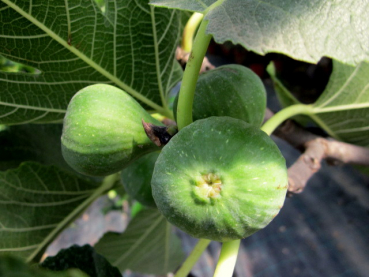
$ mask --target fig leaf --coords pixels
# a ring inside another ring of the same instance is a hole
[[[341,63],[337,61],[333,60],[333,70],[328,83],[323,93],[312,106],[309,116],[332,137],[353,144],[369,147],[369,82],[367,77],[369,70],[369,63],[363,62],[356,66],[352,66]],[[284,103],[289,104],[294,104],[299,103],[277,77],[270,66],[269,72],[275,84],[275,88],[282,94],[294,100]]]
[[[32,1],[23,1],[5,0],[0,2],[0,56],[37,68],[37,74],[0,72],[1,97],[0,102],[0,124],[13,124],[62,122],[69,101],[76,92],[87,86],[97,83],[107,83],[121,88],[140,100],[148,108],[165,112],[166,98],[168,92],[181,78],[182,70],[175,59],[175,52],[179,40],[181,25],[181,15],[179,11],[150,7],[147,0],[129,1],[122,0],[112,1],[105,1],[105,13],[101,10],[94,1],[71,0],[58,2],[48,0],[39,5]]]
[[[13,277],[92,277],[77,269],[72,269],[55,272],[26,264],[25,262],[15,257],[6,255],[2,255],[0,258],[0,276]]]
[[[141,210],[132,220],[123,234],[112,233],[106,233],[103,237],[95,246],[96,251],[106,257],[109,262],[123,271],[127,269],[136,272],[160,275],[164,275],[175,270],[183,260],[183,254],[180,241],[172,231],[172,227],[156,209]]]
[[[281,0],[268,0],[264,1],[252,0],[225,0],[221,1],[211,0],[196,1],[192,0],[185,1],[179,0],[151,0],[151,4],[156,6],[195,11],[202,13],[210,9],[204,19],[209,21],[207,33],[212,34],[216,42],[221,43],[228,41],[242,45],[247,49],[262,55],[273,52],[282,53],[296,59],[316,64],[324,55],[351,65],[357,64],[364,60],[369,62],[369,46],[367,38],[367,31],[369,27],[369,10],[366,1],[348,0],[344,1],[334,0],[330,1],[320,0],[305,1]]]
[[[99,187],[96,183],[77,177],[69,173],[63,171],[54,166],[42,166],[33,162],[22,163],[19,168],[10,170],[4,172],[0,172],[0,208],[1,212],[0,223],[1,227],[0,238],[0,251],[9,254],[13,254],[29,261],[34,260],[39,261],[46,248],[57,236],[66,227],[84,210],[97,198],[92,196]]]

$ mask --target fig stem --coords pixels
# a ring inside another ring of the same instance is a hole
[[[192,113],[192,108],[194,96],[196,85],[203,60],[205,56],[206,52],[212,36],[206,33],[206,29],[208,24],[208,20],[203,20],[200,25],[199,29],[196,35],[190,55],[184,73],[180,90],[179,95],[177,110],[177,122],[179,130],[193,122]]]
[[[213,276],[216,277],[232,277],[237,258],[239,248],[241,240],[233,240],[235,241],[224,242],[222,246],[220,255],[215,272]]]
[[[209,244],[210,244],[211,240],[204,239],[200,239],[199,241],[190,254],[177,272],[174,277],[184,277],[188,276],[189,273]]]
[[[203,14],[195,12],[192,15],[187,22],[185,27],[183,31],[181,47],[185,52],[190,52],[192,48],[194,35],[195,35],[196,30],[203,18]]]
[[[313,112],[312,105],[299,104],[295,104],[285,108],[280,111],[274,115],[268,120],[267,120],[260,129],[269,135],[271,135],[276,128],[282,123],[286,120],[294,116],[303,114],[306,115],[312,116]]]

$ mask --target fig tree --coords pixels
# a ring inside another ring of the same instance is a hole
[[[284,203],[287,186],[287,172],[285,160],[273,140],[265,133],[256,127],[241,120],[228,117],[212,117],[196,121],[179,131],[163,149],[156,162],[152,179],[152,193],[158,208],[168,221],[193,236],[222,242],[244,238],[265,227],[278,213]]]
[[[124,91],[115,87],[104,84],[97,84],[86,87],[78,92],[71,100],[68,106],[64,121],[63,131],[61,139],[62,143],[62,152],[65,159],[69,165],[77,171],[86,175],[99,176],[105,176],[119,171],[136,159],[147,153],[158,150],[158,147],[147,137],[142,125],[142,120],[157,125],[163,125],[153,118],[142,108],[140,104]]]

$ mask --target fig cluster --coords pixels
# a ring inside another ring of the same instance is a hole
[[[269,136],[260,130],[266,107],[266,94],[262,81],[250,70],[240,65],[228,65],[201,75],[197,84],[193,109],[194,122],[182,129],[164,146],[159,148],[148,138],[142,125],[142,120],[158,126],[163,126],[143,109],[140,104],[122,90],[108,85],[93,85],[85,88],[76,94],[70,102],[64,121],[62,140],[62,151],[65,159],[71,167],[85,175],[104,176],[120,171],[125,190],[132,197],[146,206],[159,209],[169,222],[197,238],[204,238],[223,242],[244,238],[263,228],[277,215],[284,203],[287,187],[287,173],[285,161],[277,146]],[[175,115],[177,106],[175,101],[174,110]]]

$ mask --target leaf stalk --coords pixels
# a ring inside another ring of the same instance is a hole
[[[174,277],[187,277],[193,267],[196,263],[211,241],[206,239],[200,239],[199,241],[185,261],[177,272]]]
[[[192,108],[194,96],[196,85],[203,60],[205,56],[206,52],[212,36],[206,33],[206,29],[208,24],[208,20],[203,20],[200,26],[194,41],[193,48],[190,54],[190,57],[186,66],[184,73],[180,90],[178,103],[177,110],[177,123],[179,130],[183,128],[193,122],[192,113]]]
[[[193,42],[193,38],[197,29],[203,18],[203,14],[195,12],[190,18],[186,24],[186,25],[183,32],[182,39],[181,48],[186,52],[190,52],[192,49]]]
[[[307,115],[311,115],[313,114],[312,109],[312,105],[299,104],[295,104],[285,108],[280,111],[274,115],[267,121],[264,124],[260,129],[269,135],[271,135],[276,128],[282,123],[286,120],[294,116],[301,114]]]

